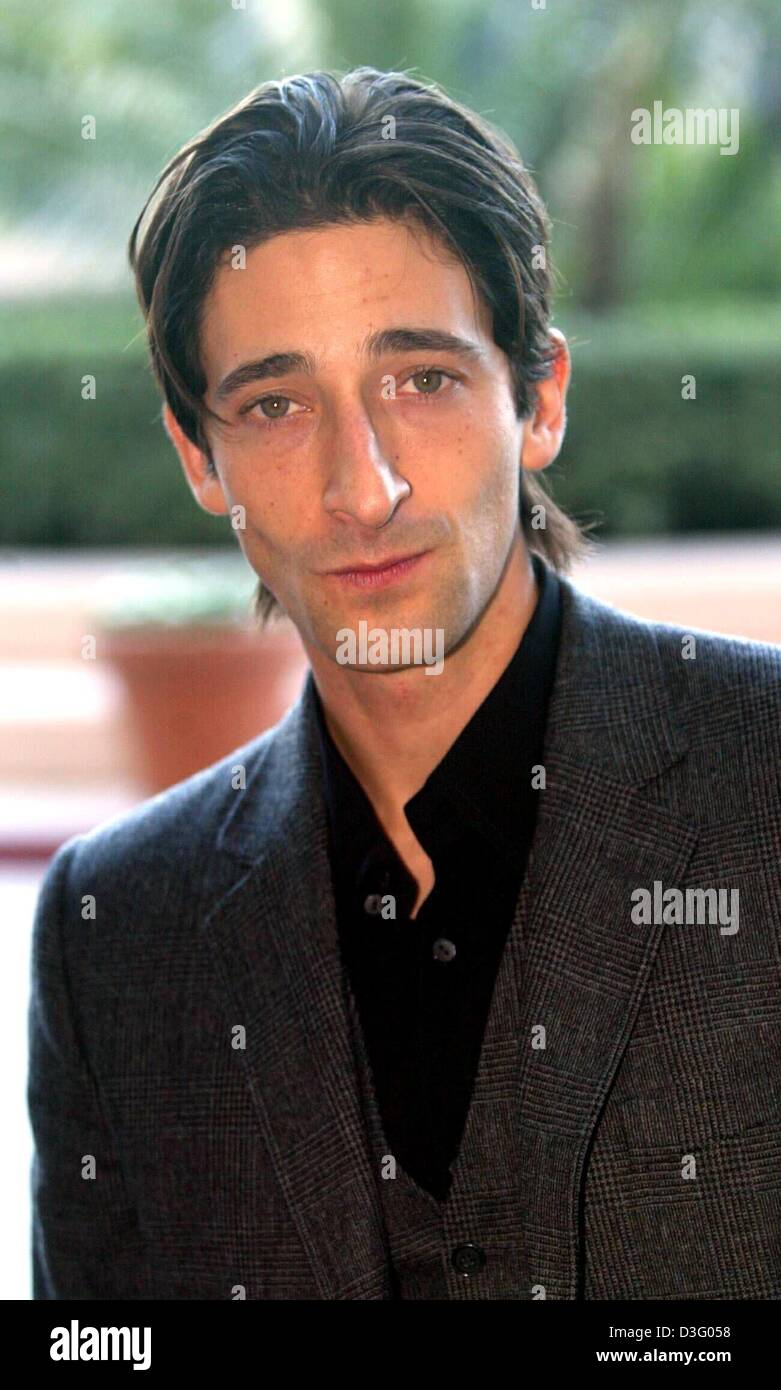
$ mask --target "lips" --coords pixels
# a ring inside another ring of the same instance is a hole
[[[410,560],[425,552],[412,553],[394,556],[376,564],[353,563],[331,572],[335,574],[342,574],[379,573],[403,562]]]
[[[357,589],[364,592],[382,589],[404,582],[408,576],[416,572],[419,566],[424,565],[430,552],[424,551],[404,556],[393,557],[377,565],[356,564],[352,568],[334,571],[328,576],[339,584]]]

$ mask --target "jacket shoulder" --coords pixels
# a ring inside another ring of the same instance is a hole
[[[77,875],[80,883],[111,881],[116,887],[124,880],[138,884],[144,877],[153,875],[158,886],[168,878],[186,878],[210,862],[218,832],[235,796],[242,770],[247,776],[260,768],[273,742],[276,727],[241,745],[214,763],[135,806],[62,843],[51,862],[46,877]]]
[[[715,633],[709,630],[670,624],[650,623],[658,655],[662,679],[680,700],[695,741],[705,738],[728,739],[733,736],[752,740],[778,739],[781,726],[781,647],[769,643]]]
[[[675,692],[686,692],[689,698],[709,700],[736,694],[781,706],[781,645],[718,633],[708,629],[647,619],[578,592],[578,602],[588,627],[599,634],[600,643],[607,655],[616,654],[627,673],[634,671],[637,679],[658,680]]]
[[[781,761],[781,647],[773,643],[717,633],[709,629],[643,618],[588,594],[565,579],[565,631],[568,649],[560,661],[567,698],[567,740],[591,759],[600,729],[610,730],[603,744],[611,760],[619,748],[623,766],[634,771],[645,759],[650,775],[661,771],[673,754],[688,754],[692,789],[723,787],[725,797],[740,793],[742,804],[778,801],[777,767]]]

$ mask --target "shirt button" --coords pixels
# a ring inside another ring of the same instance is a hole
[[[381,894],[369,894],[364,901],[364,910],[367,914],[376,915],[380,913],[382,902]]]
[[[456,956],[456,947],[451,941],[445,938],[439,938],[433,943],[432,954],[434,959],[440,961],[450,961]]]
[[[456,1272],[466,1276],[472,1275],[482,1269],[486,1262],[486,1255],[484,1250],[477,1245],[469,1243],[457,1247],[452,1251],[451,1262]]]

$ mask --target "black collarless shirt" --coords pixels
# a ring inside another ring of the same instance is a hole
[[[359,1013],[389,1152],[419,1184],[442,1201],[450,1189],[450,1166],[456,1156],[467,1115],[497,971],[523,879],[536,819],[539,777],[532,769],[541,764],[544,730],[560,635],[561,601],[558,577],[538,556],[531,557],[539,589],[536,608],[510,663],[421,789],[403,807],[412,831],[433,863],[436,883],[414,919],[409,916],[417,897],[417,885],[384,832],[364,790],[337,749],[326,726],[320,696],[315,692],[340,949]],[[388,894],[395,900],[395,919],[389,918]]]

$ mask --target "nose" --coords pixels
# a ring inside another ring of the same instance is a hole
[[[333,411],[330,429],[324,441],[328,459],[325,472],[327,480],[323,497],[324,506],[330,514],[354,521],[367,528],[378,529],[389,521],[400,502],[411,493],[411,485],[395,468],[387,441],[384,447],[374,421],[363,402],[344,403]]]

